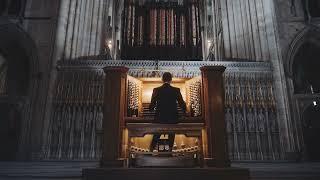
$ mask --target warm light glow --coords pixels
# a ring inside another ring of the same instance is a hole
[[[317,102],[315,101],[313,101],[313,105],[316,106],[317,106]]]
[[[147,99],[147,102],[150,102],[151,101],[151,97],[152,95],[153,89],[147,89],[143,91],[143,99]]]
[[[107,43],[108,48],[111,49],[112,49],[112,41],[110,39]]]
[[[142,102],[145,103],[149,103],[151,102],[151,98],[152,94],[154,88],[161,86],[163,83],[160,81],[143,81],[142,96]],[[170,84],[174,87],[180,88],[180,91],[184,100],[186,101],[186,92],[185,83],[179,82],[174,82]]]
[[[122,155],[123,157],[127,157],[127,153],[126,153],[128,149],[129,145],[128,147],[128,131],[129,133],[128,129],[124,129],[123,131],[122,140]]]
[[[161,77],[155,77],[149,78],[149,77],[147,78],[137,78],[141,81],[146,82],[157,82],[162,83]],[[190,79],[186,78],[179,78],[173,77],[172,80],[173,83],[179,82],[183,83],[188,80]]]
[[[206,42],[208,43],[208,47],[211,47],[212,43],[212,42],[213,41],[209,40]]]
[[[174,143],[177,149],[199,146],[197,137],[188,137],[183,134],[175,134],[175,139]],[[143,149],[149,149],[152,139],[153,135],[151,134],[147,134],[143,137],[131,137],[130,141],[130,145],[133,146]],[[168,135],[166,134],[162,134],[160,138],[161,139],[167,139],[168,137]]]

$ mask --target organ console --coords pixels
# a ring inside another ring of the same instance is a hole
[[[145,103],[148,99],[148,85],[150,89],[157,84],[154,80],[148,82],[147,79],[138,79],[127,75],[128,68],[122,67],[105,67],[104,109],[103,118],[103,153],[101,161],[101,167],[92,169],[83,169],[83,175],[84,179],[121,179],[130,178],[143,180],[150,179],[167,179],[176,176],[183,179],[193,179],[196,177],[203,179],[230,179],[249,180],[249,170],[240,168],[231,168],[228,158],[226,131],[224,119],[224,100],[223,73],[226,67],[218,66],[207,66],[201,68],[201,77],[197,77],[190,79],[182,79],[179,84],[177,81],[172,84],[185,89],[184,95],[189,107],[189,117],[182,117],[179,124],[158,124],[152,123],[152,119],[145,116],[144,111],[141,104]],[[164,144],[158,143],[158,148],[152,152],[148,149],[153,135],[156,133],[164,134],[175,133],[175,141],[172,152],[167,151],[166,137],[159,137]],[[150,168],[127,168],[130,167],[153,167],[151,171]],[[194,167],[204,167],[202,168],[192,168]],[[197,120],[193,123],[191,120]],[[168,167],[176,167],[171,169]],[[130,113],[125,111],[130,110]],[[126,117],[129,115],[133,117]]]
[[[173,151],[164,153],[173,157],[183,156],[186,162],[194,162],[187,164],[195,166],[202,166],[204,161],[210,166],[225,167],[229,167],[226,139],[226,135],[224,121],[224,100],[223,77],[224,67],[202,67],[202,75],[191,79],[173,78],[172,86],[179,87],[187,106],[187,116],[180,116],[180,123],[171,125],[153,123],[153,113],[147,108],[150,101],[153,88],[160,86],[162,83],[160,78],[137,78],[127,75],[128,68],[122,67],[107,67],[104,69],[106,74],[105,80],[103,132],[104,140],[103,162],[105,166],[119,164],[120,159],[126,159],[132,161],[137,160],[139,166],[151,166],[157,161],[152,160],[155,152],[150,152],[149,146],[154,133],[168,134],[169,133],[175,133],[175,141]],[[162,165],[169,166],[177,163],[168,157],[168,161],[164,161]],[[145,162],[140,160],[144,157],[148,158]],[[110,148],[110,144],[116,145]],[[156,154],[164,155],[156,151]]]
[[[202,133],[203,121],[201,109],[201,77],[195,77],[191,79],[178,78],[174,78],[171,84],[172,86],[180,88],[183,97],[187,105],[187,113],[185,114],[179,111],[180,124],[168,127],[168,125],[152,124],[154,117],[154,111],[150,111],[148,107],[150,102],[153,89],[162,85],[161,78],[135,78],[131,76],[127,76],[127,111],[125,119],[126,124],[126,128],[128,131],[128,144],[123,144],[125,147],[125,153],[130,159],[137,163],[131,163],[132,166],[150,166],[154,165],[154,161],[142,161],[145,163],[140,163],[140,161],[135,159],[146,157],[140,155],[149,155],[153,153],[149,148],[152,138],[152,134],[160,132],[164,134],[172,132],[181,134],[175,134],[175,147],[171,153],[163,153],[175,157],[180,156],[185,157],[189,154],[191,158],[196,157],[198,161],[191,161],[196,165],[201,165],[202,161],[198,158],[202,157],[201,149]],[[164,138],[163,143],[159,143],[157,152],[161,151],[164,152],[168,152],[169,147]],[[183,161],[180,163],[187,163]]]

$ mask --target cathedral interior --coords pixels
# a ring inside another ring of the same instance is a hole
[[[201,157],[209,157],[211,144],[215,144],[217,140],[208,138],[203,134],[209,133],[207,106],[211,106],[207,101],[212,96],[205,96],[206,80],[202,67],[225,67],[222,77],[223,119],[227,159],[231,166],[249,169],[251,179],[320,179],[320,70],[320,0],[314,0],[55,0],[0,0],[0,179],[85,179],[81,169],[99,167],[110,147],[119,146],[119,157],[129,160],[124,163],[130,170],[132,157],[139,164],[139,155],[151,153],[149,147],[154,132],[159,130],[165,133],[172,127],[154,124],[154,112],[148,108],[153,88],[162,85],[161,77],[164,72],[170,72],[173,76],[172,86],[178,87],[187,106],[185,115],[179,110],[181,124],[171,128],[176,132],[173,153],[177,155],[190,153],[200,161],[195,168],[202,167]],[[119,128],[121,136],[119,143],[115,140],[106,141],[107,133],[117,131],[106,125],[106,108],[118,105],[107,95],[108,89],[122,85],[122,79],[111,81],[117,72],[110,73],[106,67],[113,68],[124,67],[128,70],[120,75],[124,80],[120,106]],[[207,93],[215,93],[219,87],[215,86]]]

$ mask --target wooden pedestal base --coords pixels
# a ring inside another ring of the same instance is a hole
[[[200,180],[211,180],[215,179],[224,180],[229,180],[233,179],[238,180],[250,180],[249,173],[249,169],[235,168],[230,167],[228,168],[107,168],[85,169],[83,171],[83,180],[106,180],[104,179],[112,180],[120,180],[124,179],[131,180],[168,180],[172,179],[191,180],[199,179]]]

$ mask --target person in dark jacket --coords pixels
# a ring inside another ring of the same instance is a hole
[[[172,80],[172,76],[170,72],[165,72],[162,77],[163,85],[154,89],[152,95],[151,102],[149,107],[150,111],[155,109],[155,120],[157,123],[166,124],[174,124],[178,123],[178,110],[177,106],[178,104],[185,114],[186,107],[186,104],[183,99],[179,88],[172,87],[170,84]],[[153,150],[161,135],[162,134],[154,134],[150,148],[151,152]],[[173,146],[175,134],[173,133],[169,133],[168,139],[169,143],[169,151],[171,151]]]

